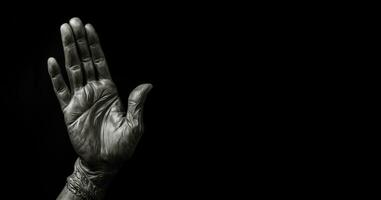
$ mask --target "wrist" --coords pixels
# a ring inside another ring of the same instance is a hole
[[[66,186],[68,190],[69,190],[75,195],[84,199],[90,199],[88,200],[97,199],[102,199],[109,184],[116,173],[115,171],[96,171],[88,169],[82,162],[79,157],[74,164],[74,172],[67,178],[67,182]]]

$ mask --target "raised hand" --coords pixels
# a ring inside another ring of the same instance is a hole
[[[90,172],[105,172],[117,170],[121,163],[131,156],[143,132],[142,116],[143,112],[143,105],[148,92],[152,88],[152,84],[143,84],[138,86],[130,93],[128,101],[128,110],[124,108],[120,99],[115,85],[111,78],[107,63],[100,45],[98,37],[92,25],[89,24],[83,25],[80,19],[74,17],[68,24],[66,23],[61,26],[61,32],[65,58],[65,66],[70,84],[70,88],[66,85],[57,62],[54,58],[48,58],[48,69],[53,85],[64,115],[65,121],[71,142],[80,159],[78,161],[84,169]]]

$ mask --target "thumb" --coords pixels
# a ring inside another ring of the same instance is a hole
[[[142,123],[143,106],[145,101],[145,100],[149,92],[152,88],[152,84],[142,84],[138,86],[130,93],[128,100],[128,102],[127,119],[135,125],[143,124]]]

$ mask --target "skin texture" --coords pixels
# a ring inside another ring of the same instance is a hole
[[[152,84],[143,84],[138,86],[130,93],[128,101],[128,108],[125,109],[118,95],[117,89],[111,78],[107,63],[100,45],[98,36],[93,26],[89,24],[84,25],[79,18],[72,18],[69,23],[65,23],[60,28],[65,57],[65,66],[69,81],[71,87],[68,87],[64,80],[59,66],[55,58],[48,58],[48,69],[54,89],[63,112],[66,125],[71,142],[79,158],[80,167],[93,183],[99,187],[103,187],[104,183],[109,181],[107,176],[99,176],[99,174],[113,174],[126,159],[130,158],[143,132],[142,116],[143,112],[143,105],[147,95],[152,87]],[[75,195],[64,189],[58,199],[75,199]]]

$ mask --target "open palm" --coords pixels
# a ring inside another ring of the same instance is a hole
[[[63,24],[61,27],[61,33],[65,57],[65,64],[67,73],[71,88],[68,88],[63,78],[57,61],[53,58],[49,58],[48,63],[48,70],[51,77],[54,88],[62,109],[72,145],[83,163],[91,170],[97,170],[114,168],[131,156],[143,132],[142,117],[142,110],[146,95],[153,86],[150,84],[143,84],[138,86],[130,93],[128,105],[128,110],[124,109],[118,94],[116,87],[111,78],[105,58],[99,42],[98,37],[92,25],[88,24],[84,26],[79,18],[72,18],[69,24]]]

